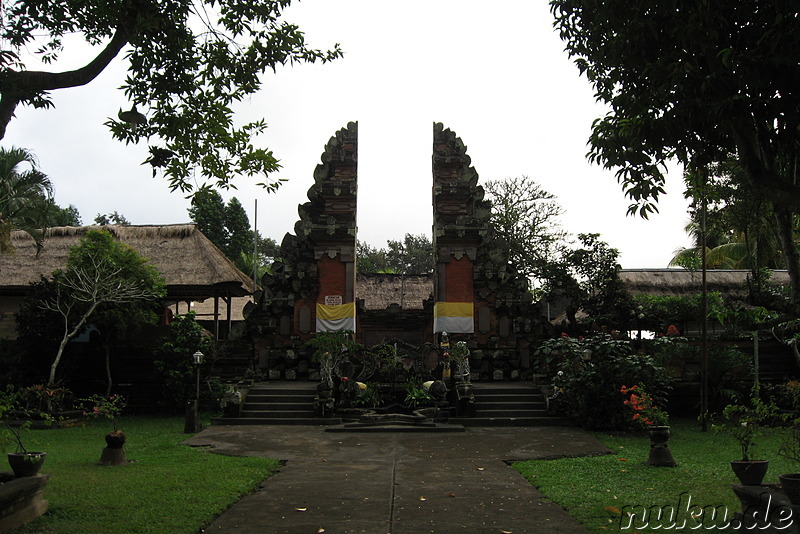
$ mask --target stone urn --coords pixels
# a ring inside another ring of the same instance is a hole
[[[676,463],[672,455],[668,445],[670,434],[670,426],[652,426],[648,431],[650,442],[650,453],[647,461],[647,465],[659,467],[676,467]]]

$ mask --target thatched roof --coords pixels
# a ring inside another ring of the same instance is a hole
[[[433,293],[433,279],[431,275],[380,274],[357,274],[356,298],[364,300],[365,310],[384,310],[395,303],[405,310],[423,310],[423,301],[430,298]]]
[[[157,226],[114,226],[54,227],[47,230],[42,250],[37,257],[34,241],[28,234],[18,231],[12,233],[11,240],[15,252],[0,255],[0,294],[14,294],[23,291],[32,282],[38,281],[41,275],[47,277],[54,271],[65,267],[70,247],[77,245],[83,236],[91,229],[106,229],[118,240],[132,247],[142,256],[148,259],[160,272],[166,281],[169,298],[186,299],[201,299],[213,296],[242,296],[250,294],[254,289],[252,280],[243,273],[192,224]]]
[[[619,272],[619,276],[624,286],[630,293],[635,294],[666,296],[671,295],[682,295],[701,292],[701,271],[694,272],[683,269],[675,269],[624,269]],[[746,284],[750,270],[707,270],[706,275],[708,291],[720,292],[724,297],[741,298],[746,298],[747,294]],[[778,285],[790,283],[787,271],[783,270],[772,271],[771,284]]]

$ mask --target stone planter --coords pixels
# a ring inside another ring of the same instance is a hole
[[[117,430],[117,431],[110,432],[104,436],[105,440],[107,444],[108,448],[115,449],[120,449],[123,447],[126,440],[126,435],[121,431]]]
[[[766,460],[754,460],[750,461],[730,461],[732,470],[739,480],[742,485],[750,485],[757,486],[761,484],[767,472],[769,462]]]
[[[42,452],[27,452],[25,453],[8,453],[8,461],[16,477],[31,477],[37,475],[46,458],[46,453]]]
[[[782,474],[778,476],[783,490],[789,500],[793,504],[800,504],[800,473],[792,473],[788,474]]]

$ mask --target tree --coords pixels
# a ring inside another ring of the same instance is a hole
[[[177,0],[166,2],[123,0],[112,2],[76,2],[60,0],[45,4],[34,2],[3,2],[1,10],[3,24],[0,36],[5,46],[0,52],[0,140],[4,135],[18,105],[51,108],[50,91],[86,85],[99,75],[124,48],[129,71],[121,90],[132,107],[106,122],[115,138],[126,143],[148,142],[153,170],[162,169],[173,190],[191,191],[196,168],[197,174],[221,187],[228,187],[232,175],[266,175],[279,167],[271,151],[253,145],[253,138],[267,128],[263,119],[237,126],[231,106],[259,90],[263,73],[294,62],[326,62],[342,55],[337,45],[329,52],[309,48],[299,27],[279,19],[291,0],[256,0],[245,2],[234,0]],[[66,36],[82,35],[88,44],[99,47],[99,52],[77,69],[61,71],[58,67]],[[25,54],[28,49],[36,50],[36,55],[51,71],[33,70]],[[272,181],[259,184],[273,191],[280,181]]]
[[[752,192],[772,204],[783,252],[792,282],[791,304],[800,305],[800,259],[793,235],[793,215],[800,207],[800,182],[797,168],[800,157],[800,48],[800,23],[795,2],[788,0],[765,2],[754,0],[709,3],[703,0],[629,1],[550,0],[554,21],[568,52],[595,88],[596,99],[609,105],[611,110],[592,125],[589,160],[617,170],[617,177],[632,202],[628,212],[646,217],[655,210],[659,195],[664,194],[664,163],[673,158],[685,165],[694,178],[693,197],[703,199],[708,163],[724,161],[731,154],[736,154]]]
[[[47,175],[40,171],[35,157],[31,151],[14,147],[9,149],[0,148],[0,253],[13,251],[10,240],[11,230],[23,230],[35,240],[37,248],[41,247],[43,236],[42,228],[46,225],[48,206],[47,202],[52,195],[52,185]]]
[[[75,206],[70,204],[67,208],[63,208],[58,205],[52,199],[48,201],[47,210],[47,226],[81,226],[82,222],[80,214],[78,210]]]
[[[734,157],[721,162],[710,165],[706,187],[707,214],[705,227],[706,267],[736,269],[785,268],[780,242],[774,223],[774,212],[770,202],[751,192],[742,167]],[[685,228],[695,243],[694,247],[679,250],[671,262],[671,266],[695,266],[698,270],[701,265],[701,242],[702,214],[695,202],[690,211],[692,221]]]
[[[191,218],[197,225],[199,230],[218,248],[224,252],[226,248],[228,236],[226,229],[226,220],[225,205],[221,195],[214,189],[203,187],[198,190],[194,195],[191,201],[191,205],[188,211]]]
[[[374,247],[362,241],[358,241],[356,248],[356,269],[358,273],[385,273],[394,272],[388,265],[386,255],[387,253],[385,249]]]
[[[580,245],[577,249],[564,243],[559,249],[558,256],[541,268],[539,276],[543,283],[542,292],[548,295],[550,301],[566,298],[568,303],[565,311],[573,332],[581,332],[576,317],[578,310],[584,310],[594,322],[621,329],[627,329],[631,318],[632,302],[630,295],[626,292],[618,276],[619,268],[618,260],[619,252],[601,240],[599,234],[579,234],[578,238]]]
[[[62,335],[56,355],[50,367],[48,385],[52,386],[55,382],[57,369],[67,344],[87,323],[96,312],[110,316],[119,314],[123,310],[117,309],[112,312],[112,307],[155,300],[165,294],[164,282],[157,270],[129,246],[115,240],[109,232],[101,230],[90,230],[81,243],[70,250],[65,270],[54,273],[56,288],[54,297],[43,302],[42,307],[58,314],[62,328]]]
[[[189,214],[193,221],[198,225],[198,229],[240,269],[248,273],[253,273],[253,259],[247,256],[252,256],[253,244],[253,235],[247,214],[239,201],[234,196],[226,205],[218,191],[204,186],[196,192],[192,199],[192,203],[189,209]]]
[[[117,225],[128,226],[132,223],[123,215],[119,213],[116,210],[108,214],[97,214],[93,222],[98,225]]]
[[[557,247],[565,241],[567,234],[561,227],[557,219],[564,211],[555,200],[555,196],[545,190],[531,178],[523,176],[487,182],[484,187],[492,203],[491,221],[497,236],[504,240],[510,250],[510,262],[516,267],[518,272],[529,278],[534,277],[544,265],[551,261],[557,252]]]
[[[242,255],[252,251],[254,246],[253,235],[248,217],[242,205],[236,197],[233,197],[225,207],[224,211],[225,221],[225,227],[227,234],[227,240],[224,251],[227,257],[231,258],[238,266],[242,264]]]
[[[434,256],[433,243],[428,237],[423,234],[415,235],[407,233],[402,241],[388,240],[387,243],[388,248],[386,254],[387,267],[397,273],[404,274],[429,274],[434,272]]]

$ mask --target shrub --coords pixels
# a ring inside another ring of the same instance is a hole
[[[665,371],[651,356],[634,353],[630,340],[613,338],[607,334],[581,340],[560,339],[560,358],[557,369],[562,373],[557,375],[553,386],[561,392],[562,403],[568,414],[577,424],[590,429],[630,429],[633,425],[628,406],[624,405],[620,392],[623,385],[644,384],[656,405],[665,406],[670,379]]]

